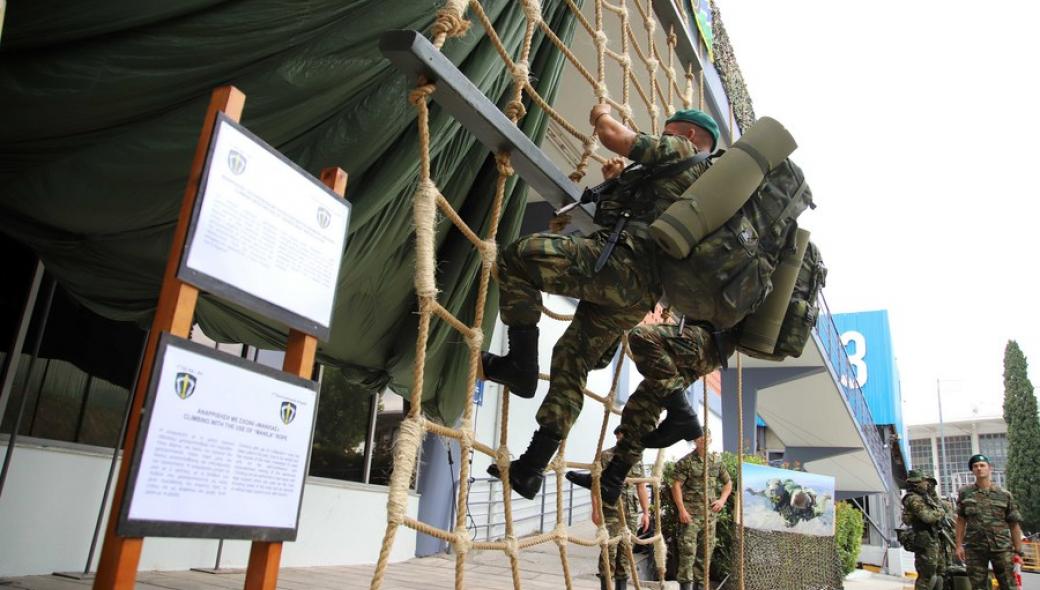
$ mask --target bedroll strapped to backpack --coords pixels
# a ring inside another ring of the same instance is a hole
[[[787,302],[775,343],[769,350],[749,342],[747,327],[754,322],[759,313],[765,311],[764,306],[747,318],[737,349],[753,357],[768,360],[779,361],[789,357],[799,357],[811,335],[812,330],[816,325],[819,313],[817,298],[821,289],[825,286],[827,270],[822,260],[818,247],[808,241],[791,294]]]
[[[731,328],[758,308],[772,289],[772,276],[781,257],[795,248],[796,218],[808,207],[812,206],[812,196],[800,168],[788,159],[769,170],[753,193],[732,217],[694,246],[687,257],[681,260],[666,256],[658,257],[662,287],[672,307],[692,319],[709,323],[720,331]]]

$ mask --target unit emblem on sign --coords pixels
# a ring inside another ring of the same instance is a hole
[[[283,423],[287,425],[291,423],[295,419],[297,411],[297,407],[294,403],[286,401],[281,403],[280,412],[280,417]]]
[[[181,372],[176,375],[174,382],[175,392],[180,399],[187,399],[194,393],[197,382],[197,378],[189,373]]]
[[[231,150],[228,155],[227,162],[229,168],[233,174],[240,175],[245,171],[247,164],[247,159],[244,154],[236,150]]]
[[[323,229],[327,228],[331,221],[331,213],[326,209],[320,206],[317,211],[317,222],[319,226]]]

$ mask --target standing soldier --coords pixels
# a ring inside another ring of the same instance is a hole
[[[709,555],[714,551],[717,515],[724,507],[732,490],[731,477],[717,453],[705,453],[711,437],[706,433],[695,440],[696,449],[676,463],[671,487],[672,497],[676,505],[680,523],[678,545],[679,561],[677,575],[681,590],[698,590],[703,587],[708,574],[704,561],[705,545]],[[723,485],[720,496],[716,499],[716,491],[720,481]],[[710,511],[705,515],[705,491]],[[704,475],[706,468],[708,473],[706,491]]]
[[[928,491],[929,495],[937,505],[943,509],[943,517],[938,526],[940,544],[942,549],[941,558],[947,570],[955,564],[955,533],[956,505],[947,498],[943,498],[939,493],[938,482],[934,477],[929,476],[924,479],[928,484]]]
[[[649,526],[649,495],[645,484],[639,483],[631,487],[627,486],[618,502],[604,505],[602,511],[607,532],[611,538],[623,534],[626,528],[634,533],[645,531]],[[620,543],[609,545],[609,559],[613,576],[615,590],[623,590],[627,587],[629,563]],[[566,474],[567,479],[583,487],[589,488],[591,477],[585,474],[571,471]],[[601,524],[600,518],[599,501],[594,493],[592,499],[592,520],[597,526]],[[609,581],[603,565],[603,560],[599,559],[599,574],[602,590],[610,590]],[[601,467],[606,467],[618,447],[602,450],[600,461]],[[641,464],[635,463],[627,474],[627,478],[642,478],[643,474]],[[619,444],[623,439],[620,425],[613,431]],[[619,506],[623,502],[625,521],[621,519]],[[634,578],[636,572],[631,572]]]
[[[917,575],[914,590],[931,590],[942,589],[946,563],[945,553],[940,538],[940,528],[945,512],[940,502],[929,493],[930,482],[916,470],[910,470],[906,482],[907,491],[902,500],[903,512],[902,519],[905,524],[911,527],[913,532],[912,541],[906,548],[914,552]]]
[[[1022,519],[1017,503],[1010,492],[992,483],[990,462],[987,456],[977,453],[969,459],[969,468],[975,476],[975,484],[961,488],[958,495],[956,531],[957,555],[966,565],[973,590],[988,589],[988,571],[990,563],[1001,590],[1016,590],[1016,585],[1012,560],[1014,554],[1022,555],[1022,532],[1020,524]]]

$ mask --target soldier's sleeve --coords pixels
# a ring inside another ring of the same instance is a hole
[[[732,480],[731,476],[725,463],[719,460],[719,480],[723,486],[724,485],[730,483]]]
[[[1022,516],[1016,501],[1010,491],[1006,491],[1008,498],[1007,510],[1005,519],[1009,524],[1014,523],[1022,523]]]
[[[933,507],[926,502],[924,498],[916,494],[914,494],[907,503],[908,506],[914,515],[922,522],[929,525],[939,522],[943,516],[942,510],[936,507]]]
[[[688,477],[688,457],[684,457],[675,464],[675,468],[673,472],[673,481],[681,483],[685,482]]]
[[[640,132],[637,136],[628,157],[632,161],[648,166],[667,163],[695,155],[696,149],[691,142],[684,138],[667,135],[651,135]]]
[[[965,489],[958,490],[958,496],[956,506],[956,514],[960,517],[965,518],[968,516],[965,512],[965,507],[964,503],[965,495]]]

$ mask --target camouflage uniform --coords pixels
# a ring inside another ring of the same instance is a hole
[[[960,489],[958,496],[957,512],[966,522],[964,541],[967,572],[973,589],[989,588],[987,580],[989,564],[992,563],[994,575],[1002,590],[1014,590],[1016,586],[1012,561],[1014,548],[1010,527],[1012,523],[1020,523],[1022,519],[1017,503],[1010,492],[994,484],[987,489],[980,488],[974,484]]]
[[[908,483],[909,489],[902,500],[903,512],[902,521],[914,530],[914,541],[915,567],[917,574],[914,590],[932,590],[936,575],[941,578],[945,573],[947,562],[945,543],[940,537],[939,529],[945,516],[945,511],[941,504],[930,496],[927,491],[927,483],[923,481],[916,483]]]
[[[611,505],[605,504],[602,509],[605,527],[612,538],[622,533],[625,526],[634,533],[638,533],[639,517],[642,510],[634,486],[626,486],[619,502],[624,502],[625,521],[621,521],[620,512],[617,504]],[[624,551],[619,551],[621,543],[609,545],[609,558],[614,579],[627,579],[629,566],[627,556]],[[600,461],[601,467],[606,467],[614,453],[616,448],[603,450]],[[642,466],[636,463],[626,476],[630,478],[639,478],[644,476]],[[602,558],[599,562],[599,576],[604,577]]]
[[[594,266],[606,243],[610,231],[602,230],[587,237],[568,236],[544,233],[523,237],[506,247],[499,257],[500,314],[504,325],[521,327],[536,325],[540,319],[541,291],[580,299],[574,318],[553,349],[549,391],[536,416],[539,426],[549,432],[565,438],[581,410],[587,375],[618,340],[623,332],[637,325],[656,304],[662,293],[657,274],[656,249],[645,224],[663,212],[710,164],[703,162],[673,176],[650,180],[656,199],[647,219],[630,222],[603,269],[595,273]],[[684,137],[638,134],[628,158],[644,165],[666,164],[696,155],[696,147]],[[653,413],[655,421],[661,411],[658,407]]]
[[[691,522],[687,525],[681,525],[678,534],[679,563],[676,578],[681,583],[704,581],[704,545],[707,544],[709,556],[714,550],[717,513],[710,510],[710,504],[716,500],[719,487],[731,481],[730,475],[717,453],[708,453],[708,469],[707,502],[709,506],[706,520],[704,510],[705,503],[704,474],[705,463],[695,450],[676,462],[673,480],[681,483],[683,504],[691,517]]]
[[[678,325],[669,324],[640,325],[629,332],[629,342],[631,353],[637,368],[644,378],[625,404],[622,415],[621,431],[624,435],[618,446],[618,453],[628,462],[638,462],[644,449],[642,437],[656,428],[662,400],[677,390],[685,390],[698,378],[717,369],[720,364],[720,355],[709,331],[700,326],[688,323],[680,336]],[[721,342],[723,348],[722,356],[728,357],[733,351],[733,340],[726,335]]]

